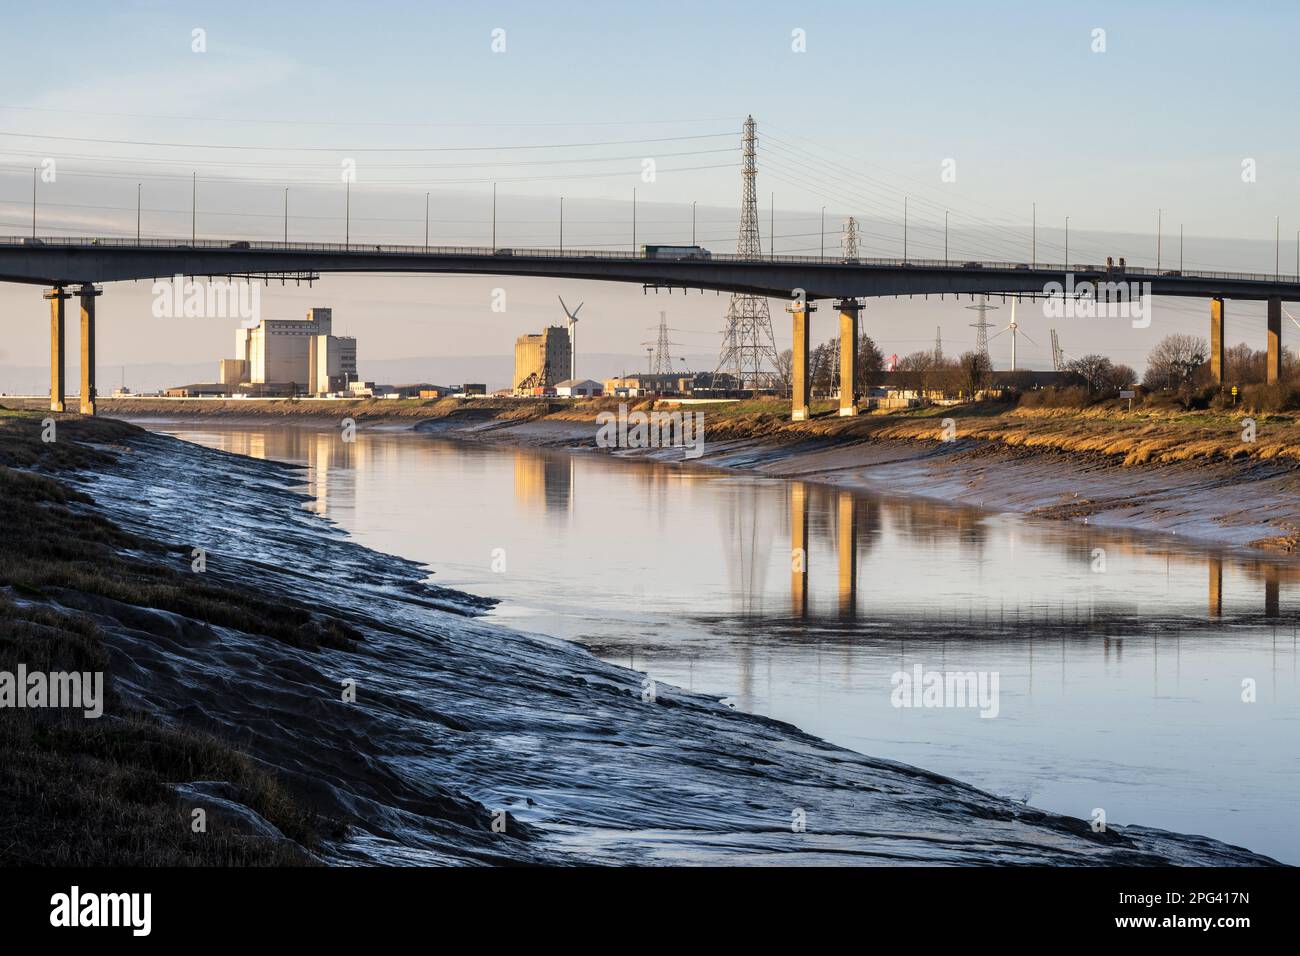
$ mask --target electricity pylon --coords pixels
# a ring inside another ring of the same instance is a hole
[[[971,323],[971,327],[975,328],[977,333],[975,351],[983,355],[987,363],[987,367],[992,368],[988,345],[988,329],[993,328],[993,324],[988,322],[986,318],[987,311],[996,310],[996,306],[989,306],[987,296],[982,296],[980,301],[976,304],[965,308],[977,311],[979,320],[975,323]]]
[[[856,260],[859,256],[858,222],[854,217],[849,217],[843,223],[841,241],[843,258],[847,260]]]
[[[719,361],[714,374],[730,373],[740,389],[759,389],[773,384],[778,361],[767,299],[747,294],[733,294],[730,298]],[[755,260],[762,257],[756,194],[756,123],[750,115],[745,121],[743,135],[742,188],[741,218],[737,249],[739,258]]]
[[[666,323],[666,312],[661,312],[653,360],[653,374],[660,374],[669,375],[674,374],[673,362],[670,352],[670,345],[680,343],[670,343],[669,338],[669,329]]]

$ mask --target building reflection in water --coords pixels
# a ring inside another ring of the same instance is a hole
[[[514,455],[514,493],[517,504],[526,507],[540,507],[552,516],[569,516],[573,509],[574,483],[574,457],[566,454],[547,454],[521,450]]]

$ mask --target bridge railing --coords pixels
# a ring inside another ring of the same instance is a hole
[[[648,255],[634,251],[509,247],[382,244],[355,242],[340,243],[197,239],[193,240],[83,237],[48,237],[0,236],[0,246],[63,247],[93,250],[97,248],[184,251],[212,251],[231,252],[380,254],[384,255],[548,259],[569,259],[664,262],[679,265],[758,262],[797,265],[856,266],[929,270],[976,270],[1006,272],[1100,274],[1113,281],[1180,278],[1270,282],[1300,281],[1300,275],[1197,270],[1191,271],[1129,265],[1123,270],[1098,264],[1066,264],[946,259],[886,258],[791,255],[769,255],[756,258],[724,253],[710,253],[706,259]]]

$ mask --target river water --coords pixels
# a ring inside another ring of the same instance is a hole
[[[644,671],[650,679],[725,698],[736,707],[776,718],[850,749],[921,766],[1049,811],[1206,835],[1300,864],[1300,696],[1297,692],[1297,622],[1300,617],[1300,564],[1218,553],[1175,542],[980,512],[919,500],[858,494],[823,486],[579,453],[472,445],[403,431],[364,429],[344,444],[337,429],[145,423],[157,431],[222,450],[303,465],[313,507],[370,548],[426,563],[434,583],[500,599],[493,614],[514,628],[580,641],[604,659]],[[899,683],[933,674],[969,674],[985,695],[935,701]]]

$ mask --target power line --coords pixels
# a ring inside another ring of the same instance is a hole
[[[639,174],[622,168],[622,170],[556,175],[475,178],[433,179],[398,179],[368,180],[366,186],[409,186],[413,185],[466,184],[486,185],[493,183],[540,182],[564,182],[583,179],[626,177]],[[284,178],[242,178],[206,176],[200,182],[212,183],[286,185]],[[140,181],[139,173],[116,173],[81,171],[65,173],[61,175]],[[661,168],[660,172],[679,172],[737,168],[738,163],[723,163],[681,167]],[[298,179],[289,181],[287,185],[320,186],[336,185],[337,179],[329,181]],[[150,175],[149,180],[191,180],[189,175],[155,173]]]
[[[614,140],[572,143],[517,144],[498,146],[389,146],[377,147],[347,146],[275,146],[240,144],[210,144],[92,138],[49,134],[32,134],[0,130],[0,136],[15,138],[77,142],[104,145],[126,145],[168,148],[232,150],[246,151],[351,153],[358,152],[464,152],[547,149],[584,148],[599,146],[670,142],[719,138],[733,134],[727,133],[701,134],[670,137]]]
[[[603,126],[626,127],[732,121],[732,117],[660,120],[543,122],[523,123],[426,123],[371,121],[316,121],[293,118],[270,119],[266,118],[192,116],[30,107],[0,104],[0,110],[120,118],[176,120],[191,122],[214,123],[349,127],[410,128],[490,128],[599,127]]]
[[[207,166],[219,168],[245,168],[304,169],[337,172],[337,166],[330,164],[306,163],[244,162],[217,160],[188,160],[127,156],[93,156],[82,154],[60,154],[59,160],[69,159],[105,163],[143,163],[173,166]],[[645,158],[642,154],[633,155],[565,158],[561,159],[436,163],[367,163],[367,169],[442,169],[561,165],[613,161],[640,161]],[[655,159],[736,153],[734,146],[712,149],[657,153]],[[30,158],[23,163],[30,167]]]

